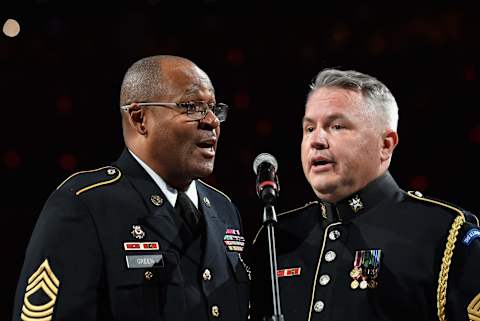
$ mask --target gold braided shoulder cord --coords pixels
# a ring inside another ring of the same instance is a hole
[[[458,215],[455,219],[450,229],[443,257],[440,271],[439,275],[437,293],[437,313],[440,321],[446,321],[445,307],[446,305],[447,287],[448,275],[455,245],[459,231],[461,227],[465,222],[465,217],[462,215]]]
[[[440,321],[446,321],[445,307],[446,303],[447,289],[448,275],[455,245],[460,228],[465,222],[465,216],[461,210],[450,205],[432,199],[426,198],[419,192],[408,191],[407,194],[413,198],[442,206],[450,209],[458,213],[450,229],[445,248],[438,280],[437,297],[437,314]]]

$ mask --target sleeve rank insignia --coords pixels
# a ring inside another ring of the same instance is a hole
[[[469,320],[476,321],[480,320],[480,292],[471,302],[468,306],[467,309]]]
[[[21,319],[25,321],[42,320],[48,321],[52,319],[53,311],[58,293],[58,289],[60,282],[51,269],[46,258],[44,261],[28,280],[28,284],[26,290],[24,298],[24,304],[22,308]]]

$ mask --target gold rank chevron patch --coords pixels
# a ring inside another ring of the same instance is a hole
[[[21,319],[25,321],[51,321],[54,307],[58,293],[59,281],[51,269],[46,258],[39,267],[32,275],[29,279],[24,298],[24,303],[22,308]],[[33,294],[41,295],[42,291],[50,300],[47,299],[39,304],[37,302],[33,303],[31,301]]]
[[[467,308],[467,310],[469,318],[470,321],[480,321],[480,293],[476,295],[476,296],[470,303]]]

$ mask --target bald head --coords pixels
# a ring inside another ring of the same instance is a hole
[[[196,67],[194,63],[187,59],[182,57],[165,55],[159,55],[144,58],[136,62],[127,70],[122,83],[120,97],[120,106],[136,102],[144,102],[151,101],[154,97],[165,96],[169,91],[169,81],[168,76],[169,70],[188,67],[192,68]]]

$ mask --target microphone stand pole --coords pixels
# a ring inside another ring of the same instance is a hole
[[[268,236],[269,255],[270,263],[271,280],[272,292],[273,314],[268,321],[284,321],[284,317],[281,312],[279,289],[277,271],[277,262],[275,240],[274,229],[274,225],[277,221],[277,218],[274,206],[267,201],[264,207],[263,218],[263,225],[266,227]]]

